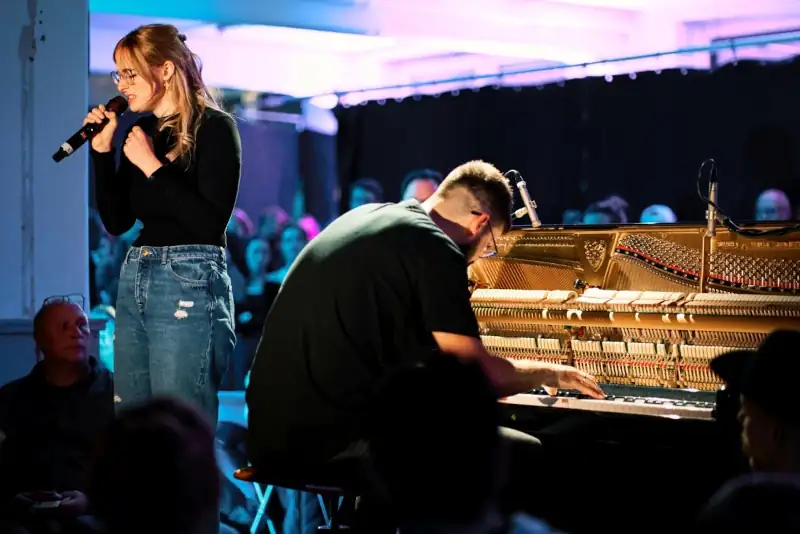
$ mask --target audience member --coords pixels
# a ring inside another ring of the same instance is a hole
[[[167,398],[156,398],[140,406],[125,409],[111,426],[93,470],[90,495],[97,516],[107,528],[109,534],[210,534],[207,525],[216,521],[221,481],[215,458],[213,429],[203,415],[183,402]]]
[[[740,477],[728,483],[715,494],[702,512],[693,531],[704,534],[794,534],[800,532],[800,509],[797,505],[800,501],[800,479],[795,476],[757,474]]]
[[[239,208],[235,208],[229,220],[226,230],[226,240],[227,246],[225,247],[226,261],[230,277],[235,298],[241,298],[248,275],[245,254],[248,241],[252,235],[254,226],[248,215],[244,211]]]
[[[657,204],[653,204],[644,209],[640,217],[640,223],[673,223],[677,222],[677,218],[671,208],[665,205]]]
[[[244,390],[244,378],[250,367],[267,314],[280,287],[280,283],[267,278],[267,271],[272,259],[271,246],[264,240],[258,237],[251,240],[247,246],[246,257],[249,279],[243,296],[236,300],[235,307],[237,315],[236,320],[237,342],[234,354],[233,360],[229,366],[225,389]]]
[[[249,239],[254,233],[254,224],[246,212],[239,208],[234,208],[226,229],[227,234],[234,234],[243,239]]]
[[[282,284],[289,270],[308,242],[306,231],[296,224],[290,223],[283,228],[278,241],[278,245],[282,266],[278,269],[272,272],[267,275],[267,280],[274,283]]]
[[[616,195],[612,195],[602,200],[589,205],[583,215],[583,224],[622,224],[628,222],[627,212],[628,204],[622,197]]]
[[[34,318],[34,338],[40,360],[29,374],[0,388],[0,510],[6,523],[0,528],[1,532],[28,532],[34,534],[42,529],[50,531],[57,527],[66,532],[83,531],[86,523],[81,519],[88,511],[86,492],[90,462],[96,442],[114,418],[113,382],[111,373],[95,358],[88,355],[90,333],[88,318],[78,304],[58,299],[44,304]]]
[[[272,257],[272,262],[269,267],[269,271],[275,270],[280,267],[280,257],[277,244],[278,239],[282,231],[284,226],[290,222],[290,218],[286,211],[277,205],[273,205],[264,209],[259,216],[258,223],[257,236],[263,239],[269,243],[271,247]]]
[[[795,353],[796,347],[800,345],[800,331],[778,330],[769,335],[755,351],[734,351],[719,356],[711,362],[711,369],[723,379],[732,392],[739,395],[741,403],[738,416],[742,426],[741,433],[743,451],[754,471],[785,473],[800,473],[800,412],[797,401],[796,378],[800,372],[800,362]]]
[[[350,187],[349,204],[349,209],[354,209],[364,204],[379,203],[383,201],[383,189],[380,183],[376,180],[372,178],[361,178],[352,183]]]
[[[562,212],[562,219],[561,223],[564,225],[577,225],[582,223],[583,214],[580,210],[572,209],[567,209]]]
[[[402,201],[408,200],[413,198],[420,202],[423,202],[433,195],[443,179],[441,173],[430,169],[423,169],[409,172],[404,178],[400,188]]]
[[[305,214],[298,219],[297,224],[300,227],[305,231],[308,242],[313,239],[321,232],[320,226],[316,219],[310,214]]]
[[[792,209],[790,201],[787,195],[783,191],[776,189],[767,189],[760,194],[757,199],[755,209],[755,220],[760,221],[783,221],[792,219]]]

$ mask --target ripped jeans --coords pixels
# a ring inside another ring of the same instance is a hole
[[[116,330],[114,344],[114,362],[115,400],[119,408],[146,401],[154,396],[163,395],[173,396],[191,404],[208,416],[214,428],[218,417],[218,389],[235,346],[233,298],[230,279],[227,273],[225,253],[221,247],[206,245],[186,245],[167,247],[131,247],[121,268],[116,309]]]

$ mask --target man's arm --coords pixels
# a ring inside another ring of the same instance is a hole
[[[572,367],[529,360],[522,360],[516,363],[489,354],[479,338],[443,332],[433,332],[433,336],[442,352],[461,358],[473,358],[478,360],[487,376],[501,397],[527,392],[540,387],[570,389],[575,389],[594,398],[603,398],[604,395],[592,376]]]

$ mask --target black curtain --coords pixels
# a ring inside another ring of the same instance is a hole
[[[431,167],[444,172],[470,159],[484,159],[504,170],[516,167],[525,177],[544,222],[559,223],[564,209],[579,209],[611,193],[620,194],[630,203],[629,217],[635,221],[644,207],[655,202],[670,205],[681,220],[701,220],[705,208],[696,195],[696,176],[703,159],[714,157],[720,170],[720,201],[733,218],[751,218],[756,194],[769,186],[784,189],[797,204],[800,196],[793,155],[800,147],[800,105],[800,61],[777,64],[739,63],[710,72],[674,70],[613,77],[611,82],[596,77],[540,87],[488,89],[431,97],[412,98],[338,109],[339,128],[338,149],[341,186],[345,198],[348,185],[361,176],[373,176],[382,182],[389,200],[397,200],[403,175],[414,168]]]
[[[299,136],[299,171],[303,183],[306,206],[306,211],[313,216],[322,225],[326,224],[337,216],[339,212],[337,203],[339,199],[337,177],[336,148],[336,137],[305,129]]]

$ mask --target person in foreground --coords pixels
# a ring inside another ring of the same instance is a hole
[[[225,231],[237,198],[241,163],[241,144],[234,119],[218,107],[204,85],[197,57],[190,51],[175,26],[156,24],[137,28],[118,42],[113,53],[117,69],[112,75],[133,112],[148,113],[127,132],[116,169],[112,141],[119,119],[101,105],[90,112],[83,123],[109,121],[106,126],[91,142],[99,213],[108,233],[121,236],[140,219],[143,225],[138,238],[128,251],[121,270],[116,308],[115,369],[115,392],[121,407],[147,400],[154,394],[171,394],[197,405],[215,424],[217,416],[217,388],[235,344],[231,282],[225,266]]]
[[[203,414],[190,405],[170,397],[155,397],[148,402],[122,410],[103,439],[91,473],[89,494],[97,516],[106,527],[107,534],[208,534],[220,532],[216,517],[220,490],[220,475],[215,459],[214,431]]]
[[[363,421],[384,382],[400,369],[418,364],[439,352],[478,362],[500,397],[544,386],[577,390],[597,398],[603,395],[592,376],[571,367],[528,361],[515,364],[489,354],[481,342],[477,321],[471,307],[466,266],[478,258],[496,253],[496,239],[510,228],[512,190],[508,181],[493,165],[474,160],[451,171],[434,195],[422,204],[413,199],[396,204],[368,204],[352,210],[333,222],[303,250],[288,273],[265,323],[246,395],[249,411],[249,457],[254,466],[322,466],[336,459],[364,456],[371,440]],[[539,444],[529,435],[507,432],[503,439]]]
[[[29,374],[0,387],[0,532],[7,534],[34,534],[54,532],[73,534],[99,531],[89,515],[91,507],[86,495],[88,474],[96,440],[100,438],[114,420],[113,375],[101,361],[89,354],[90,331],[88,318],[79,304],[53,296],[45,301],[33,319],[34,339],[39,360]]]
[[[795,391],[795,377],[800,370],[800,361],[796,356],[796,348],[800,343],[800,332],[791,330],[775,330],[766,337],[756,350],[738,350],[719,355],[709,363],[711,368],[724,381],[729,392],[739,397],[738,420],[741,424],[740,431],[742,451],[747,458],[751,470],[757,472],[786,473],[800,474],[800,412]]]

